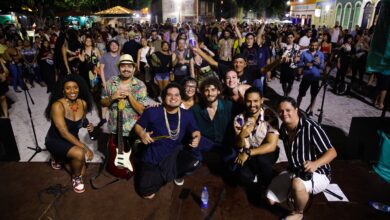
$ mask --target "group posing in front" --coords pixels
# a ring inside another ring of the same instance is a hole
[[[173,39],[172,33],[168,42],[164,33],[161,38],[155,29],[150,32],[150,40],[141,35],[139,50],[132,54],[133,48],[124,37],[123,28],[107,45],[108,51],[101,56],[93,47],[76,55],[83,58],[87,57],[91,63],[88,74],[94,75],[95,59],[101,59],[97,71],[103,83],[97,105],[101,112],[101,125],[106,122],[110,131],[109,146],[114,146],[114,153],[121,156],[113,165],[123,167],[127,176],[136,175],[135,186],[137,193],[144,198],[152,199],[164,185],[172,181],[179,186],[184,184],[184,178],[205,163],[204,154],[209,151],[217,154],[226,170],[227,175],[243,186],[261,191],[264,199],[271,204],[284,202],[289,196],[293,198],[294,209],[286,219],[302,219],[310,194],[322,193],[330,182],[330,162],[338,155],[324,131],[317,123],[299,112],[299,104],[311,86],[312,110],[319,85],[320,75],[325,66],[324,55],[318,48],[318,40],[309,40],[305,50],[293,42],[295,35],[286,32],[287,42],[281,44],[282,52],[279,61],[273,62],[273,57],[266,43],[266,33],[263,26],[255,33],[245,33],[245,40],[234,19],[231,24],[224,24],[215,52],[204,45],[205,39],[198,36],[194,45],[190,45],[192,34],[191,27],[186,28]],[[75,192],[80,193],[85,191],[83,177],[86,171],[86,160],[93,160],[93,151],[78,138],[78,130],[85,126],[90,132],[96,129],[86,118],[86,113],[91,111],[94,100],[90,92],[94,90],[90,78],[74,73],[70,63],[64,67],[70,73],[60,78],[58,86],[52,89],[46,116],[52,123],[46,138],[46,146],[52,156],[51,166],[56,169],[66,168],[72,172],[72,185]],[[279,102],[276,112],[263,104],[266,83],[276,62],[281,63],[281,81],[285,95]],[[282,138],[289,165],[288,170],[279,174],[274,174],[273,167],[279,156],[278,139]],[[287,96],[291,90],[296,68],[301,68],[303,76],[297,101]],[[152,83],[157,86],[156,100],[149,93]],[[232,32],[236,33],[238,48],[234,46],[235,40],[229,36]],[[86,37],[86,46],[89,42],[90,38]],[[177,47],[171,52],[173,43]],[[282,123],[279,128],[279,117]],[[105,119],[106,112],[110,116]]]

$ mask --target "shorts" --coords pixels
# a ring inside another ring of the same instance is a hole
[[[281,65],[280,82],[283,84],[287,83],[292,84],[293,84],[295,77],[295,69],[290,68],[290,67],[285,64],[284,63],[282,67]]]
[[[291,180],[296,176],[288,171],[284,171],[274,178],[268,188],[266,195],[269,200],[279,203],[281,203],[287,200],[290,188],[291,188]],[[314,190],[313,185],[311,180],[305,181],[299,178],[298,179],[302,181],[305,187],[307,192],[310,193],[313,191],[313,194],[318,194],[325,190],[328,186],[330,182],[329,178],[325,174],[321,174],[314,172],[313,174]]]
[[[319,79],[308,79],[304,77],[303,78],[299,88],[299,95],[297,96],[303,97],[305,96],[307,91],[309,88],[310,86],[310,92],[312,97],[316,96],[318,92],[319,88]]]
[[[166,73],[155,73],[155,80],[158,81],[169,80],[170,73],[168,72]]]

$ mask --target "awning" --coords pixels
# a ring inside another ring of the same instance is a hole
[[[133,10],[120,6],[116,6],[112,8],[111,8],[98,12],[97,12],[93,15],[119,15],[132,14],[133,12]]]

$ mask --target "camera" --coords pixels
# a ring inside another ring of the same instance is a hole
[[[295,176],[300,178],[304,181],[308,181],[312,179],[313,175],[313,173],[309,172],[305,172],[304,168],[303,167],[299,168],[293,169],[293,174],[294,172]]]

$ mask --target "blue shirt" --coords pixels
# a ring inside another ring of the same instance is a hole
[[[300,58],[299,67],[303,67],[303,77],[308,78],[319,78],[320,76],[320,70],[324,68],[324,56],[322,52],[318,51],[316,51],[314,55],[308,50],[302,53]],[[320,64],[315,64],[314,59],[315,55],[316,57],[317,55],[320,60]],[[313,63],[313,66],[310,68],[306,66],[304,66],[308,63]]]
[[[194,117],[191,111],[180,108],[181,113],[181,117],[180,130],[179,137],[175,140],[169,138],[158,140],[148,145],[146,149],[142,158],[142,161],[152,164],[156,165],[163,159],[171,153],[173,153],[180,144],[181,146],[181,142],[186,133],[191,133],[198,130]],[[153,131],[152,137],[161,136],[169,136],[168,131],[165,120],[163,108],[162,106],[158,107],[153,107],[145,109],[141,117],[136,123],[149,132]],[[172,114],[167,113],[167,117],[169,122],[170,129],[173,130],[177,129],[178,123],[178,113]]]

